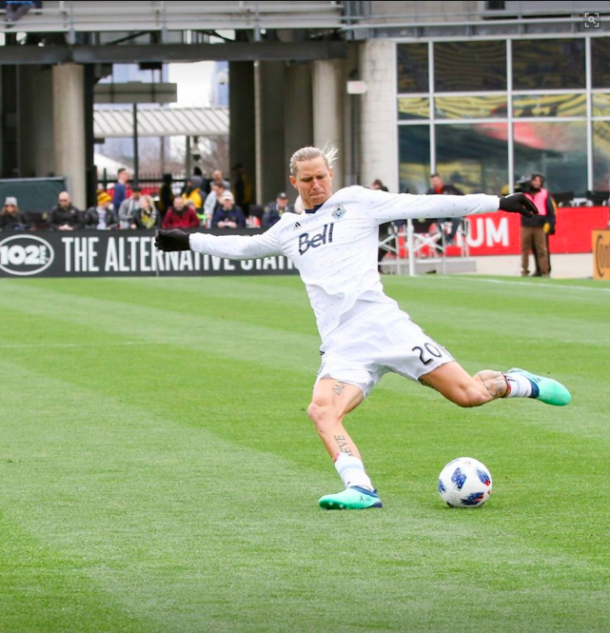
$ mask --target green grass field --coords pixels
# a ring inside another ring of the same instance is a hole
[[[610,631],[610,448],[608,380],[610,373],[610,286],[590,281],[509,280],[430,276],[413,279],[384,277],[386,291],[470,371],[521,367],[555,376],[572,390],[573,404],[561,409],[530,401],[500,401],[475,410],[460,410],[430,390],[393,375],[385,377],[367,401],[347,421],[386,507],[368,512],[324,512],[316,505],[320,495],[341,490],[340,482],[305,413],[319,361],[319,341],[305,292],[298,278],[7,280],[0,281],[0,632],[253,632],[257,631],[604,632]],[[438,473],[447,461],[466,454],[485,462],[494,477],[494,493],[488,505],[478,510],[453,510],[443,505],[436,491]]]

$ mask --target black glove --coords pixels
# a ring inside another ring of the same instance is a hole
[[[190,250],[189,234],[186,233],[178,229],[172,229],[164,230],[162,229],[157,232],[155,239],[155,245],[157,249],[168,252],[169,251],[177,251]]]
[[[531,200],[523,193],[512,193],[514,194],[499,198],[499,209],[508,212],[515,212],[527,217],[531,217],[534,215],[538,215],[538,210]]]

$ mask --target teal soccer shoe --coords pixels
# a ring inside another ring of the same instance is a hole
[[[371,491],[358,486],[354,486],[344,490],[340,493],[324,496],[318,501],[321,508],[332,510],[349,510],[375,508],[381,508],[382,504],[377,493],[377,490]]]
[[[572,398],[570,392],[559,382],[550,378],[539,376],[518,368],[513,368],[506,373],[509,374],[513,373],[521,375],[527,378],[532,385],[532,393],[531,398],[539,400],[547,404],[558,406],[564,406],[569,404]]]

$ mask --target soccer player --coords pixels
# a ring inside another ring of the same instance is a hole
[[[318,504],[325,509],[360,509],[381,507],[381,501],[364,467],[359,451],[343,424],[344,417],[359,405],[385,372],[394,372],[435,389],[447,399],[461,407],[476,407],[499,398],[529,397],[554,405],[567,405],[571,399],[569,392],[557,381],[518,369],[503,373],[486,369],[471,377],[441,345],[425,334],[395,302],[384,294],[376,263],[379,224],[401,219],[418,218],[459,217],[502,210],[529,216],[538,212],[522,192],[503,197],[481,194],[458,196],[429,196],[391,193],[354,186],[332,192],[332,154],[311,146],[294,152],[290,162],[290,180],[304,201],[305,214],[284,213],[279,222],[264,233],[252,236],[219,236],[170,230],[157,232],[156,247],[164,251],[191,250],[229,259],[248,259],[283,254],[293,262],[306,286],[322,341],[320,352],[322,358],[308,413],[346,488],[342,492],[321,497]]]

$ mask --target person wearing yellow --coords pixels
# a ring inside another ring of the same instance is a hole
[[[182,197],[186,205],[192,203],[194,206],[201,223],[205,222],[205,217],[203,213],[205,194],[200,190],[201,180],[198,176],[191,176],[185,182],[185,188]]]

